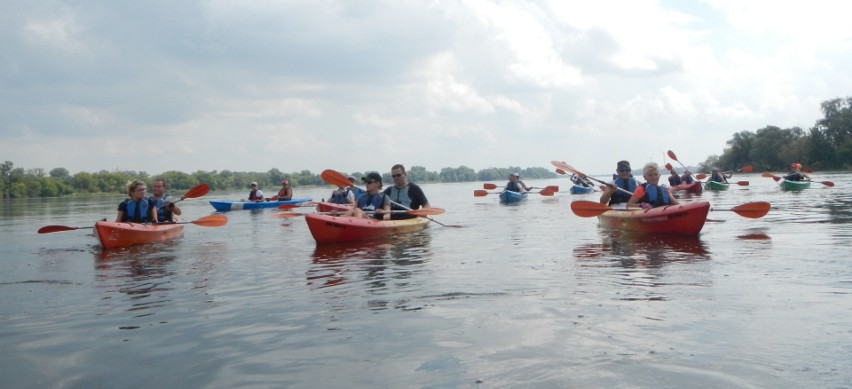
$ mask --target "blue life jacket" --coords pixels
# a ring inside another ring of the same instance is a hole
[[[522,192],[521,188],[519,184],[515,182],[508,182],[506,186],[505,185],[505,190],[508,191],[518,192]]]
[[[157,207],[158,219],[158,223],[167,223],[172,221],[172,211],[165,206],[171,201],[171,197],[169,195],[165,195],[157,200],[152,200],[152,197],[148,197],[148,199],[154,201]]]
[[[634,192],[637,187],[637,182],[632,176],[625,180],[619,177],[614,179],[614,184],[617,186],[630,192]],[[608,204],[611,205],[619,203],[626,203],[630,199],[631,195],[616,189],[616,190],[612,195],[610,199]]]
[[[339,204],[349,204],[348,197],[348,195],[350,191],[348,189],[342,192],[338,190],[335,190],[329,200],[329,202]]]
[[[146,197],[137,202],[131,199],[125,199],[126,207],[126,211],[122,219],[123,222],[145,223],[149,222],[148,217],[149,213],[149,201]],[[139,208],[137,210],[137,204],[139,204]]]
[[[718,183],[723,183],[725,182],[721,175],[722,174],[712,174],[710,180],[708,181],[720,182]]]
[[[673,186],[681,184],[682,180],[680,176],[676,175],[674,175],[668,177],[668,180],[671,186]]]
[[[382,210],[385,204],[385,193],[372,194],[366,193],[361,196],[358,199],[356,206],[364,211],[378,211]],[[383,213],[374,213],[372,217],[379,220],[383,219]]]
[[[784,178],[789,181],[800,181],[804,180],[804,177],[801,173],[797,172],[792,172],[785,176]]]
[[[641,203],[647,203],[651,204],[656,207],[657,206],[669,205],[670,201],[668,193],[663,186],[652,185],[648,183],[641,184],[645,190],[645,194],[640,200]]]
[[[690,184],[694,182],[694,179],[692,175],[687,176],[685,175],[681,177],[682,181],[682,182],[686,184]]]

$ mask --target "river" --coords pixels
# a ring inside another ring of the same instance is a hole
[[[814,179],[836,182],[833,189],[817,183],[803,192],[781,192],[774,181],[756,174],[737,174],[733,180],[748,180],[751,185],[699,196],[715,207],[699,238],[634,237],[600,228],[596,218],[577,218],[569,208],[572,200],[596,200],[597,195],[533,195],[521,205],[499,205],[495,195],[473,197],[482,183],[422,185],[432,204],[448,211],[434,220],[463,228],[449,228],[433,223],[424,231],[388,240],[337,246],[316,246],[302,218],[275,218],[276,209],[228,212],[229,224],[214,229],[188,224],[182,237],[171,242],[104,251],[89,229],[38,235],[36,229],[52,223],[90,228],[97,219],[112,219],[121,196],[2,201],[0,262],[5,270],[0,275],[0,388],[182,387],[203,388],[260,387],[330,388],[419,387],[426,388],[585,387],[725,388],[736,387],[852,387],[852,264],[852,173],[813,173]],[[214,212],[206,200],[244,198],[248,191],[213,193],[181,203],[186,221]],[[769,201],[774,208],[762,219],[747,219],[725,209],[750,201]],[[296,188],[296,197],[327,198],[332,187]],[[553,183],[568,191],[567,178],[526,182],[541,187]]]

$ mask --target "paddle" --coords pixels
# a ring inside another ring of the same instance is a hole
[[[776,176],[769,172],[763,172],[761,176],[764,177],[768,178],[772,178],[776,181],[779,181],[785,177],[782,177]],[[812,181],[811,179],[811,182],[815,182],[819,183],[828,187],[834,187],[836,183],[829,181]]]
[[[367,214],[384,213],[404,213],[422,217],[438,215],[445,213],[444,209],[438,208],[424,208],[426,209],[410,210],[394,210],[389,212],[379,211],[366,212]],[[280,212],[275,214],[276,217],[295,217],[307,215],[307,214],[295,212]],[[312,214],[325,215],[338,215],[342,213],[341,211],[333,212],[317,212]]]
[[[486,196],[490,194],[499,194],[503,192],[489,192],[485,190],[475,190],[474,192],[474,196],[477,197],[482,197]],[[527,192],[530,193],[537,193],[544,196],[553,196],[556,192],[547,188],[544,189],[538,192]]]
[[[228,222],[228,219],[225,215],[215,214],[202,217],[193,221],[187,222],[167,223],[170,224],[193,224],[205,227],[218,227],[224,225]],[[38,229],[37,233],[42,234],[75,230],[82,229],[93,229],[95,226],[85,227],[70,226],[58,225],[48,225]]]
[[[584,179],[588,179],[610,187],[613,185],[587,175],[575,169],[566,163],[559,161],[551,161],[551,164],[565,171],[569,171],[579,176]],[[621,187],[615,186],[615,189],[631,195],[633,193]]]
[[[282,204],[277,207],[280,209],[290,209],[302,207],[315,207],[319,203],[311,201],[307,201],[309,202],[300,203],[288,204]],[[345,205],[347,204],[343,204],[341,205]]]
[[[554,185],[550,185],[543,188],[537,187],[530,187],[530,189],[542,189],[549,190],[554,192],[558,192],[559,190],[559,186]],[[495,189],[499,187],[501,188],[505,188],[505,186],[499,186],[495,184],[489,183],[483,183],[483,188],[487,190],[491,190]]]
[[[209,190],[209,186],[205,183],[202,183],[190,189],[178,200],[174,203],[190,198],[197,198],[207,194]]]
[[[712,211],[732,211],[743,217],[752,218],[759,218],[765,216],[771,208],[770,203],[766,202],[750,202],[728,209],[719,209],[711,208]],[[579,200],[571,203],[571,209],[577,216],[584,217],[593,217],[601,215],[605,212],[614,209],[609,206],[601,204],[597,202]]]

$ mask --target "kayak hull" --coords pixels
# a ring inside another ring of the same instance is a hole
[[[594,190],[593,189],[592,187],[585,187],[576,185],[572,185],[570,189],[570,193],[573,194],[585,194],[590,193]]]
[[[182,235],[184,226],[183,224],[160,224],[156,225],[150,224],[127,223],[104,221],[100,221],[95,224],[96,234],[101,244],[105,248],[111,248],[124,247],[155,242],[160,242],[174,239]]]
[[[724,183],[713,181],[708,181],[706,185],[708,190],[719,191],[724,191],[729,189],[730,185],[729,183]]]
[[[780,186],[782,190],[789,191],[796,191],[806,189],[810,187],[811,181],[791,181],[786,179],[780,180]]]
[[[525,192],[504,191],[499,194],[499,199],[501,203],[509,204],[521,202],[527,198],[527,193]]]
[[[353,241],[373,239],[422,230],[427,227],[430,221],[426,218],[416,218],[400,220],[381,221],[356,217],[315,214],[306,214],[306,222],[313,237],[318,244],[325,243],[333,243]]]
[[[682,183],[671,187],[671,192],[685,192],[690,194],[697,195],[701,194],[703,190],[701,183],[697,181],[687,184]]]
[[[286,204],[298,204],[313,200],[310,198],[302,198],[297,199],[278,201],[248,202],[240,201],[216,200],[209,200],[210,204],[217,210],[215,211],[223,212],[237,210],[260,209],[267,208],[276,208],[281,205]]]
[[[327,202],[318,202],[316,208],[317,212],[332,212],[336,211],[345,212],[352,208],[352,205]]]
[[[615,209],[609,210],[598,216],[601,225],[607,227],[638,233],[693,236],[697,236],[705,224],[711,203],[704,201],[695,202],[670,206],[658,207],[646,210],[639,209],[623,210]]]

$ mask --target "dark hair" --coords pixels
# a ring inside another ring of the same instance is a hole
[[[163,184],[164,188],[167,187],[167,183],[165,179],[161,177],[156,177],[152,182],[152,184],[158,181],[161,181]]]
[[[403,173],[407,173],[406,172],[404,165],[400,164],[396,164],[392,166],[391,170],[399,169],[402,170]]]
[[[138,180],[134,180],[129,184],[127,188],[128,189],[128,193],[132,198],[133,193],[137,188],[141,186],[145,186],[145,182]]]

